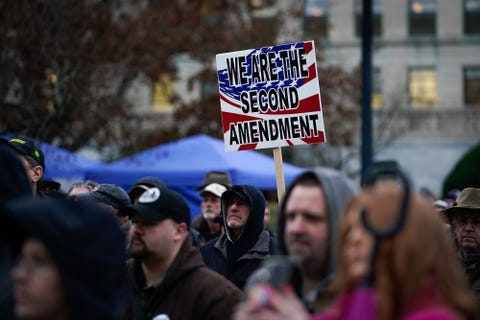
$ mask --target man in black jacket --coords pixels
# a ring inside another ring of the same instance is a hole
[[[132,258],[128,264],[128,277],[130,289],[141,298],[142,311],[148,320],[163,315],[165,319],[227,319],[231,318],[234,308],[241,298],[241,292],[232,284],[224,278],[206,267],[197,248],[192,245],[192,241],[188,231],[190,223],[190,211],[187,204],[180,194],[163,186],[151,188],[144,192],[133,206],[120,210],[121,214],[127,214],[133,222],[129,232],[128,253]]]
[[[270,256],[274,250],[270,234],[265,230],[264,225],[265,198],[260,190],[254,186],[246,185],[234,185],[222,194],[221,203],[225,234],[216,239],[211,240],[201,247],[201,251],[205,262],[210,268],[223,275],[242,290],[249,276],[260,266],[261,262]]]

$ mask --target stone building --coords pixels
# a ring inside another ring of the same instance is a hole
[[[440,190],[443,179],[459,157],[480,138],[480,0],[373,0],[372,105],[374,112],[374,128],[381,126],[386,113],[394,116],[387,129],[395,133],[387,148],[377,147],[374,151],[377,159],[394,158],[411,171],[416,187],[427,187],[437,194]],[[340,65],[349,70],[359,67],[361,59],[362,0],[249,0],[248,5],[252,19],[272,20],[279,12],[285,17],[283,30],[279,30],[278,43],[314,39],[327,64]],[[141,86],[131,90],[131,97],[135,99],[138,109],[147,119],[151,119],[152,105],[166,117],[173,106],[163,105],[160,98],[156,100],[155,85]],[[195,67],[186,56],[179,56],[180,73],[177,81],[171,84],[172,90],[181,91],[188,100],[202,94],[202,85],[195,84],[186,91],[185,80]],[[350,166],[354,168],[360,166],[357,158]],[[299,148],[300,158],[303,151]]]

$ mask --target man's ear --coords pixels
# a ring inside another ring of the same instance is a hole
[[[31,178],[35,181],[32,182],[37,182],[41,180],[43,176],[44,170],[42,166],[39,165],[34,167],[33,166],[32,170],[34,173],[33,177]]]
[[[188,232],[188,228],[186,223],[182,222],[176,224],[175,234],[179,236],[179,238],[183,239],[184,235]]]

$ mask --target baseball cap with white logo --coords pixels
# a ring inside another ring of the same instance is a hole
[[[138,215],[146,221],[150,222],[157,221],[169,218],[179,223],[184,222],[189,226],[190,224],[190,208],[182,196],[178,193],[164,186],[160,186],[151,188],[144,192],[135,204],[131,206],[123,208],[119,212],[120,215],[129,216]]]

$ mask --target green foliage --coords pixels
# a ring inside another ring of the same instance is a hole
[[[448,191],[453,189],[457,189],[461,190],[468,187],[480,188],[480,143],[478,143],[469,150],[464,154],[444,180],[442,194],[446,195]]]

